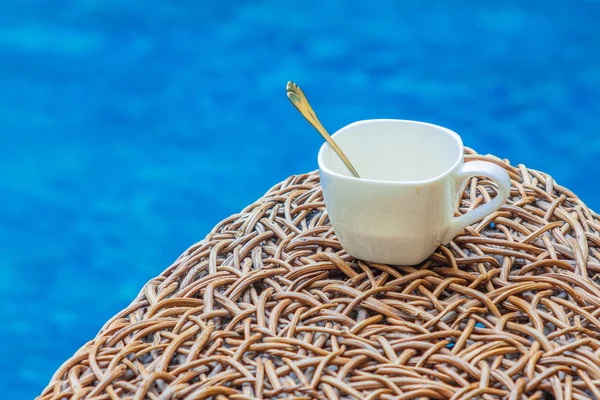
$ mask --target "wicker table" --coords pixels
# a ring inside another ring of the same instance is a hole
[[[133,303],[107,323],[100,332],[58,370],[39,399],[349,399],[473,399],[541,399],[548,393],[559,399],[600,399],[600,216],[591,211],[570,191],[556,184],[548,175],[492,157],[482,157],[467,149],[466,160],[485,159],[506,167],[513,181],[510,202],[485,220],[464,230],[455,240],[417,267],[380,265],[351,259],[340,246],[328,222],[316,173],[291,177],[273,188],[257,202],[220,223],[201,242],[191,247],[161,275],[147,283]],[[495,192],[489,181],[473,179],[461,199],[459,213],[488,201]]]

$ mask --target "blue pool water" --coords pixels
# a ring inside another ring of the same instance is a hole
[[[40,392],[56,368],[96,333],[105,320],[127,305],[147,280],[156,275],[222,218],[241,209],[286,176],[315,169],[320,138],[286,101],[284,87],[290,78],[301,84],[325,124],[331,131],[358,119],[385,117],[425,120],[452,128],[462,135],[467,146],[548,172],[598,211],[600,205],[600,1],[396,1],[306,0],[302,1],[164,0],[0,0],[0,319],[0,392],[15,400],[31,398]]]

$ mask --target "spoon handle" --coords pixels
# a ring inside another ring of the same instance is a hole
[[[343,161],[346,166],[355,177],[360,178],[357,172],[341,149],[327,132],[317,117],[300,87],[296,84],[292,82],[288,82],[286,88],[287,96],[291,102],[297,109],[307,120],[321,135],[329,144]]]

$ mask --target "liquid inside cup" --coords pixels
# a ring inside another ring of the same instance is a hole
[[[452,169],[462,158],[462,141],[457,134],[443,127],[414,121],[392,120],[373,120],[357,122],[341,129],[332,136],[342,149],[363,179],[397,182],[414,182],[430,180],[440,176]],[[351,174],[333,150],[327,144],[322,151],[322,165],[335,173],[346,176],[351,176]]]

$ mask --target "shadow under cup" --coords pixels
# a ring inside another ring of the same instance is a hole
[[[461,138],[455,133],[443,127],[421,122],[402,120],[368,120],[353,123],[341,129],[332,136],[355,168],[362,179],[397,182],[413,182],[430,180],[440,176],[451,170],[463,159],[463,146]],[[330,146],[324,145],[319,156],[320,166],[328,169],[333,173],[345,176],[353,176]]]

